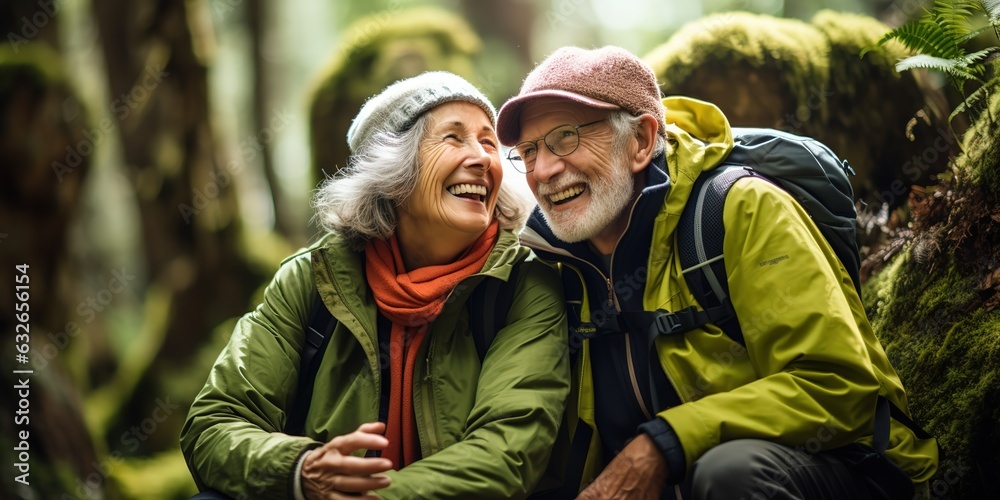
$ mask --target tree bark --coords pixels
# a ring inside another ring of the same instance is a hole
[[[248,0],[247,5],[248,24],[251,31],[253,80],[253,105],[254,119],[257,132],[269,125],[270,109],[268,95],[268,62],[264,56],[264,45],[268,37],[268,6],[261,0]],[[276,232],[288,239],[299,244],[304,243],[304,228],[292,222],[287,204],[288,203],[276,174],[273,155],[273,145],[270,140],[259,141],[263,170],[269,189],[273,205]]]
[[[197,1],[177,2],[166,0],[95,0],[92,5],[102,41],[112,104],[124,150],[125,170],[137,194],[142,239],[150,283],[163,285],[171,291],[170,323],[158,361],[170,363],[184,361],[194,353],[214,326],[225,319],[246,311],[249,296],[264,277],[252,270],[240,249],[242,233],[235,187],[242,166],[235,162],[227,163],[217,156],[208,104],[207,72],[215,47],[206,3]]]
[[[65,284],[74,278],[68,262],[67,242],[75,214],[79,213],[83,184],[89,171],[93,145],[83,133],[92,131],[83,107],[68,84],[58,48],[58,10],[46,11],[35,1],[21,0],[0,4],[0,31],[9,35],[0,49],[0,280],[0,341],[0,379],[4,418],[0,422],[0,456],[12,472],[2,485],[3,498],[54,498],[76,486],[66,479],[66,472],[81,478],[91,472],[97,456],[83,419],[79,391],[64,369],[64,358],[60,356],[70,341],[67,326],[72,300]],[[24,472],[13,464],[24,463],[31,467],[25,484],[13,480]]]

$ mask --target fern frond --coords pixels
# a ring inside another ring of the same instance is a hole
[[[988,25],[975,29],[961,39],[960,43],[964,45],[966,43],[970,40],[989,30],[993,29],[992,25]]]
[[[970,71],[966,62],[963,58],[958,58],[952,59],[936,57],[924,54],[920,54],[900,60],[895,66],[896,71],[901,72],[917,68],[923,68],[935,70],[945,73],[958,80],[964,81],[968,80],[975,79],[975,75]]]
[[[993,24],[1000,22],[1000,0],[979,0],[975,2],[978,9],[985,13],[990,22]]]
[[[937,0],[931,13],[933,20],[948,36],[948,38],[955,40],[956,46],[960,39],[967,35],[973,30],[968,20],[972,15],[972,10],[976,8],[975,3],[970,1],[953,0],[955,1]]]
[[[965,111],[976,102],[980,100],[988,94],[988,89],[989,85],[983,85],[975,91],[967,96],[951,113],[948,118],[949,125],[957,115]]]
[[[971,64],[985,60],[989,57],[995,54],[1000,53],[1000,46],[994,46],[975,52],[968,54],[964,57],[966,64],[972,65]]]
[[[964,55],[964,51],[958,44],[958,40],[953,38],[939,25],[933,20],[926,18],[922,18],[918,20],[908,22],[886,34],[876,44],[881,45],[892,39],[897,39],[905,46],[915,52],[945,59],[955,59]]]

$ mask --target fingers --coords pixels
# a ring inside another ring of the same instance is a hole
[[[382,450],[388,446],[388,440],[383,436],[376,434],[365,433],[356,431],[349,434],[337,437],[330,441],[330,446],[345,455],[352,453],[357,450],[362,449],[367,449]]]
[[[387,487],[392,483],[391,478],[382,474],[368,476],[360,476],[338,475],[331,477],[328,482],[332,488],[340,492],[351,493],[362,493]]]
[[[381,473],[392,469],[392,463],[389,459],[377,457],[359,457],[351,454],[359,449],[380,450],[388,446],[388,441],[382,434],[385,430],[385,425],[380,422],[369,422],[361,425],[352,433],[335,437],[320,447],[310,452],[306,457],[302,468],[303,490],[308,492],[308,498],[340,499],[348,497],[352,500],[359,498],[379,499],[379,497],[368,492],[386,487],[391,484],[391,478]]]
[[[368,422],[360,425],[357,430],[359,432],[372,433],[381,435],[385,433],[385,424],[381,422]]]
[[[369,475],[384,472],[392,469],[392,462],[386,458],[370,457],[370,458],[340,455],[335,452],[321,455],[303,465],[303,471],[351,475]]]
[[[306,497],[311,500],[318,499],[339,499],[348,498],[355,499],[359,497],[366,498],[379,498],[370,491],[387,487],[392,483],[391,478],[383,474],[379,474],[360,476],[345,475],[314,468],[308,470],[304,467],[302,473],[302,487]]]
[[[382,498],[376,494],[369,492],[364,492],[363,494],[343,492],[336,491],[329,488],[325,488],[320,485],[315,485],[305,486],[303,488],[304,497],[308,500],[379,500]]]
[[[342,495],[338,494],[334,500],[358,500],[359,498],[365,500],[381,500],[381,497],[378,495],[370,493],[362,495]]]
[[[384,432],[384,424],[380,422],[364,423],[355,431],[349,434],[338,436],[323,445],[320,449],[322,451],[327,451],[335,449],[345,455],[352,453],[359,449],[368,449],[381,450],[388,446],[388,440],[380,433]]]

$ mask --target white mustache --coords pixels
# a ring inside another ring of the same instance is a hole
[[[588,179],[584,175],[574,172],[564,172],[553,182],[548,184],[542,183],[538,183],[537,191],[539,196],[549,196],[564,191],[572,186],[580,184],[589,185]]]

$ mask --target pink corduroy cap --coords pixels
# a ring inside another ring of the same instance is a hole
[[[656,118],[659,125],[658,133],[665,137],[664,122],[664,110],[654,72],[647,64],[626,50],[616,46],[608,46],[590,50],[574,47],[562,47],[545,59],[526,77],[519,94],[506,102],[499,111],[497,129],[499,141],[506,145],[512,145],[519,140],[521,110],[527,102],[542,97],[562,98],[599,109],[624,109],[636,116],[649,114]]]

